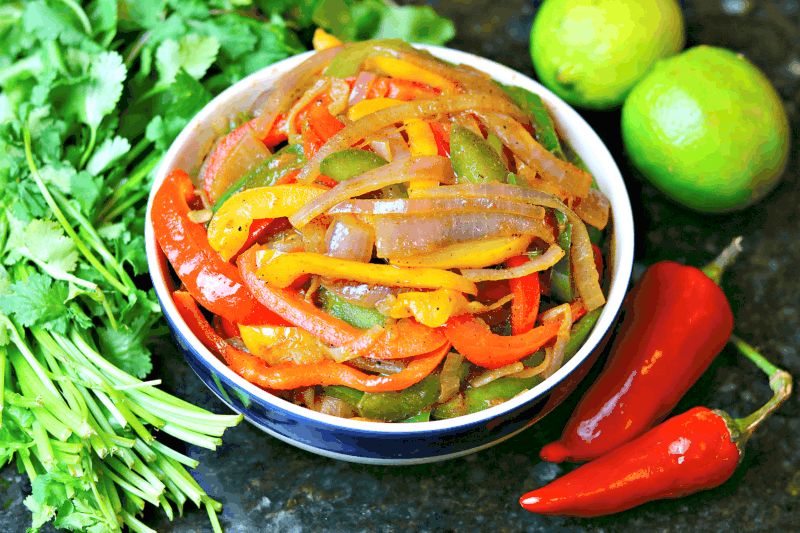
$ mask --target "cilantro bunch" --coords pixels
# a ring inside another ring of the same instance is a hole
[[[13,461],[31,479],[33,491],[24,504],[32,511],[32,532],[51,519],[58,528],[96,533],[127,530],[152,532],[139,518],[148,503],[161,507],[170,519],[188,501],[207,508],[214,531],[221,531],[216,515],[221,506],[201,489],[185,469],[197,463],[154,439],[159,430],[191,444],[214,449],[225,429],[239,423],[241,416],[212,414],[159,390],[159,380],[146,380],[152,369],[148,340],[167,331],[148,277],[143,238],[145,204],[160,158],[190,118],[223,89],[263,67],[307,49],[315,27],[322,27],[345,41],[394,37],[439,45],[453,36],[453,24],[426,7],[400,7],[382,0],[56,0],[20,0],[0,5],[0,438],[0,467]]]

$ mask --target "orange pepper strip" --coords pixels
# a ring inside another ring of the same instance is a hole
[[[407,358],[432,351],[449,342],[442,331],[428,327],[412,319],[398,321],[396,330],[392,336],[386,335],[379,337],[362,356],[374,359],[390,359]]]
[[[328,360],[305,364],[286,363],[272,367],[267,366],[261,359],[230,345],[215,332],[200,311],[193,297],[187,291],[174,291],[173,296],[176,306],[189,327],[205,346],[223,356],[232,370],[248,381],[263,388],[284,390],[316,385],[342,385],[366,392],[378,392],[402,390],[420,381],[428,375],[438,366],[450,349],[450,344],[446,343],[434,351],[414,358],[404,370],[389,376],[381,376],[369,375],[344,364]]]
[[[557,335],[560,327],[560,321],[554,321],[535,328],[524,334],[508,336],[499,335],[492,333],[487,325],[472,315],[464,314],[450,319],[443,327],[446,335],[457,351],[474,364],[491,369],[498,368],[517,361],[530,354],[534,353]]]

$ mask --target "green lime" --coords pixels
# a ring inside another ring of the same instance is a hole
[[[779,181],[788,161],[790,142],[788,118],[780,97],[765,76],[744,57],[725,49],[706,46],[698,46],[658,64],[631,92],[622,109],[622,135],[625,148],[632,161],[647,179],[673,199],[696,210],[711,212],[731,211],[747,206],[771,190]]]
[[[620,105],[636,82],[647,73],[658,59],[669,57],[681,51],[685,41],[683,16],[677,1],[671,0],[545,0],[537,12],[531,32],[530,45],[534,67],[541,82],[568,103],[588,108],[603,109]]]

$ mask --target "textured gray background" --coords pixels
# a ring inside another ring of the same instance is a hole
[[[539,517],[520,509],[518,497],[566,472],[563,467],[538,461],[541,445],[557,437],[577,398],[576,394],[535,427],[502,444],[473,455],[443,463],[409,467],[362,466],[315,456],[269,437],[245,423],[227,432],[217,453],[189,447],[188,453],[202,462],[194,475],[210,494],[225,504],[222,523],[227,532],[485,532],[612,533],[752,531],[800,532],[800,396],[795,394],[749,442],[746,459],[731,479],[718,488],[676,500],[654,502],[617,515],[588,520]],[[800,201],[800,90],[800,5],[797,0],[698,0],[682,2],[687,20],[689,46],[701,43],[723,46],[744,53],[769,76],[783,97],[792,123],[793,155],[784,182],[763,201],[741,213],[722,216],[699,215],[673,204],[643,182],[629,164],[621,147],[618,112],[581,112],[607,143],[624,175],[634,207],[636,223],[636,270],[666,258],[699,267],[709,261],[735,236],[743,235],[745,252],[724,278],[723,287],[733,306],[738,333],[795,376],[800,378],[800,223],[797,206]],[[491,58],[535,78],[528,52],[528,34],[539,2],[512,0],[452,0],[427,3],[456,22],[458,37],[449,46]],[[762,375],[732,349],[727,347],[676,408],[678,413],[698,404],[723,409],[736,416],[750,413],[769,397],[770,391]],[[176,394],[217,411],[226,410],[208,392],[166,340],[158,345],[157,376]],[[12,466],[0,472],[0,532],[23,532],[31,522],[21,501],[31,488]],[[211,531],[204,511],[191,510],[171,524],[156,510],[145,519],[157,531],[179,533]],[[747,6],[746,13],[728,14],[724,7]]]

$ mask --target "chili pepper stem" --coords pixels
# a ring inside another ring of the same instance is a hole
[[[746,440],[762,422],[784,402],[788,399],[792,390],[792,378],[789,373],[775,366],[739,337],[735,334],[731,336],[730,342],[735,345],[737,349],[761,369],[769,378],[770,387],[774,393],[772,398],[760,408],[748,416],[733,420],[737,428],[741,433],[741,439]]]
[[[740,236],[734,239],[722,252],[716,259],[701,270],[719,286],[722,276],[725,270],[743,250],[741,246],[742,237]]]

